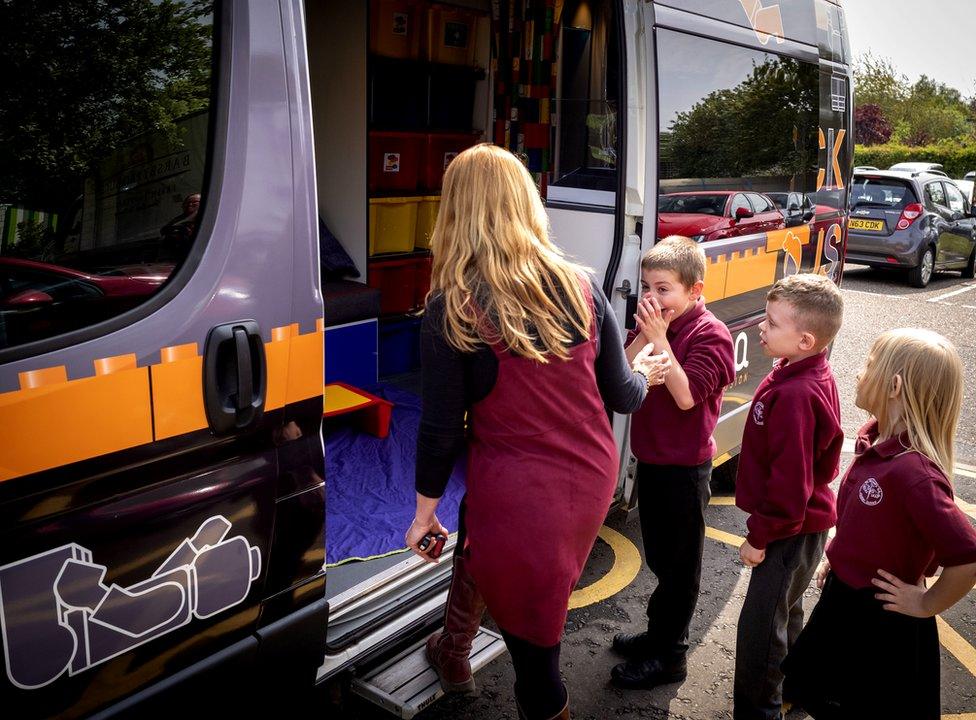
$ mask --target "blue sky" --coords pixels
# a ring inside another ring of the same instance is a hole
[[[845,0],[844,5],[852,48],[856,57],[870,50],[876,55],[888,57],[899,71],[914,81],[920,74],[925,74],[961,91],[966,98],[976,95],[976,2],[972,0]]]

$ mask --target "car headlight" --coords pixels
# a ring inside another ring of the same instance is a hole
[[[704,234],[698,234],[700,235],[695,235],[691,237],[692,240],[696,242],[701,242],[704,240],[705,236]]]

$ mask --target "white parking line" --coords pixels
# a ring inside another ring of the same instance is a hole
[[[841,289],[843,293],[852,293],[876,297],[881,297],[900,300],[907,296],[905,296],[873,292],[849,288],[842,285]]]
[[[927,302],[933,303],[942,301],[946,299],[972,290],[976,290],[976,284],[967,284],[965,286],[932,298],[927,299]]]

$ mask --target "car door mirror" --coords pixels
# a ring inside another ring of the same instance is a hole
[[[747,208],[739,206],[735,209],[734,214],[734,219],[738,221],[739,220],[750,218],[754,216],[754,212]]]
[[[53,298],[47,293],[41,290],[33,289],[26,289],[17,292],[0,301],[0,306],[10,309],[27,309],[31,307],[37,307],[50,304],[54,302]]]
[[[976,218],[976,205],[971,205],[969,209],[969,216],[973,218]]]
[[[808,209],[802,213],[802,218],[804,222],[809,222],[814,219],[816,214],[813,209]]]
[[[955,222],[960,220],[964,218],[965,216],[963,212],[956,210],[952,210],[950,213],[950,220]]]

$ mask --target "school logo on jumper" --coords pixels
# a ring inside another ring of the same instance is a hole
[[[862,503],[868,506],[877,506],[883,501],[883,489],[875,478],[868,478],[861,486],[859,490],[859,498]]]
[[[757,401],[753,403],[752,411],[753,419],[756,425],[763,426],[765,418],[765,409],[762,401]]]

